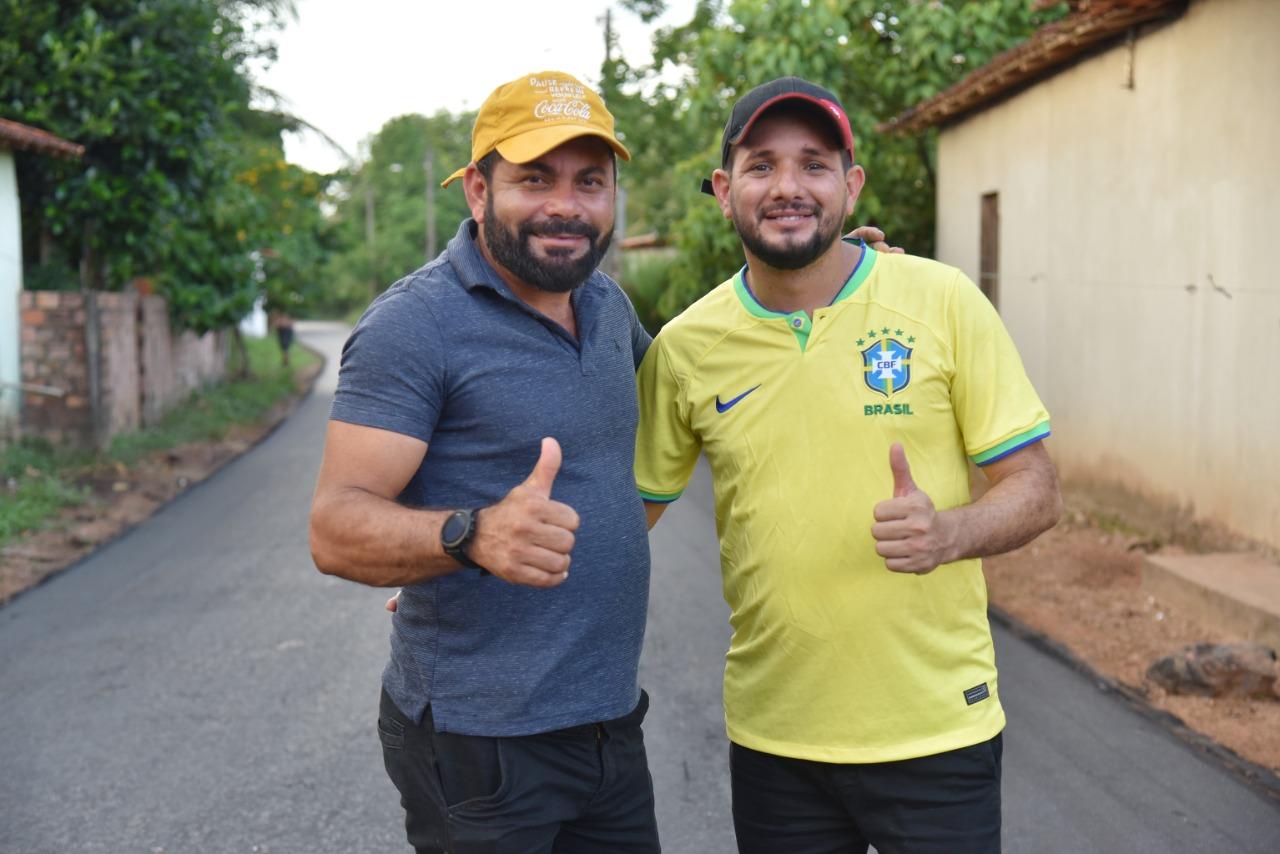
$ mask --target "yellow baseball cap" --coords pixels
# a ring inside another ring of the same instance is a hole
[[[595,92],[572,76],[559,71],[545,71],[527,75],[500,86],[491,93],[479,110],[472,133],[472,164],[496,149],[504,159],[514,163],[526,163],[570,140],[582,136],[595,136],[604,140],[623,160],[630,160],[630,152],[615,138],[613,117]],[[440,186],[445,186],[466,173],[465,165],[444,180]]]

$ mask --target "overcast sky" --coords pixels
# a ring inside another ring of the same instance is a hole
[[[611,0],[569,0],[543,3],[517,0],[297,0],[298,16],[278,37],[279,59],[260,79],[261,84],[283,96],[282,107],[323,130],[354,156],[360,156],[359,144],[393,117],[414,112],[430,115],[440,109],[455,111],[477,108],[495,87],[528,72],[553,69],[566,71],[595,86],[604,54],[603,15]],[[692,16],[696,0],[670,0],[668,13],[651,27],[623,9],[614,9],[614,22],[625,58],[636,64],[648,60],[651,31],[658,26],[686,23]],[[333,171],[343,158],[312,134],[286,136],[287,159],[317,171]]]

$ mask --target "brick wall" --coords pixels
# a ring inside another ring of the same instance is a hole
[[[154,296],[141,297],[134,293],[95,293],[91,298],[83,293],[39,291],[20,292],[22,383],[62,391],[61,395],[27,391],[22,398],[21,433],[46,438],[57,444],[106,444],[114,435],[158,422],[166,412],[184,401],[194,389],[224,376],[227,346],[224,336],[213,332],[200,337],[191,332],[175,333],[170,328],[165,299]],[[95,371],[90,362],[90,336],[86,335],[89,316],[96,312],[98,343],[98,424],[95,428],[92,381]]]
[[[24,291],[20,293],[22,383],[45,386],[62,391],[61,397],[28,391],[23,396],[21,419],[22,432],[47,438],[58,444],[86,444],[92,440],[93,430],[85,340],[86,308],[84,294],[72,293]]]

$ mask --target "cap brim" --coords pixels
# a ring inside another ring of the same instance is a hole
[[[441,182],[441,187],[447,187],[452,182],[464,176],[466,172],[467,167],[464,166],[448,176],[445,180]]]
[[[754,111],[738,133],[727,141],[731,145],[737,145],[746,137],[757,119],[768,109],[782,102],[792,100],[798,100],[818,106],[826,117],[835,125],[843,142],[848,150],[852,153],[854,146],[851,128],[835,120],[827,111],[827,104],[825,100],[806,93],[792,91],[779,94],[767,100]],[[847,123],[847,115],[842,106],[835,104],[844,115]]]
[[[595,128],[573,124],[555,124],[514,136],[499,143],[495,148],[503,158],[514,163],[526,163],[573,139],[585,136],[593,136],[601,139],[609,145],[618,156],[628,161],[632,158],[629,151],[612,136]]]

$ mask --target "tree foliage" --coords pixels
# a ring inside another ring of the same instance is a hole
[[[932,254],[934,227],[934,136],[900,137],[877,133],[875,126],[941,90],[1065,12],[1065,3],[1037,13],[1026,0],[735,0],[726,7],[720,0],[700,0],[694,18],[686,24],[657,32],[652,66],[642,69],[606,67],[601,76],[618,91],[606,94],[636,158],[625,177],[627,186],[636,187],[634,221],[669,236],[680,250],[658,307],[670,317],[741,265],[740,245],[715,203],[698,192],[701,179],[719,165],[720,136],[732,103],[752,87],[780,76],[797,74],[839,94],[850,116],[857,145],[856,158],[869,174],[853,220],[881,224],[894,242],[917,254]],[[638,1],[636,11],[644,14],[646,4]]]
[[[362,305],[389,283],[422,265],[427,259],[427,156],[430,151],[437,252],[443,250],[469,212],[458,183],[442,189],[438,185],[446,176],[470,161],[470,135],[475,113],[455,115],[443,111],[432,116],[406,115],[389,120],[369,141],[368,158],[340,177],[340,197],[332,225],[333,252],[324,276],[328,284],[327,305],[336,309]],[[369,241],[369,214],[372,210],[373,240]]]
[[[272,185],[277,197],[263,197],[248,179],[263,148],[279,148],[279,125],[249,108],[252,91],[248,65],[271,60],[274,48],[263,36],[292,6],[285,0],[75,0],[53,3],[0,0],[0,115],[50,131],[86,146],[83,161],[68,161],[23,154],[18,159],[24,230],[24,256],[38,269],[84,269],[87,287],[117,289],[143,275],[169,297],[177,321],[199,331],[231,326],[249,310],[260,287],[252,254],[278,241],[284,193],[301,188],[303,181]],[[287,242],[283,255],[302,265],[306,251]],[[318,203],[304,193],[294,199],[314,206],[313,230],[319,222]]]

